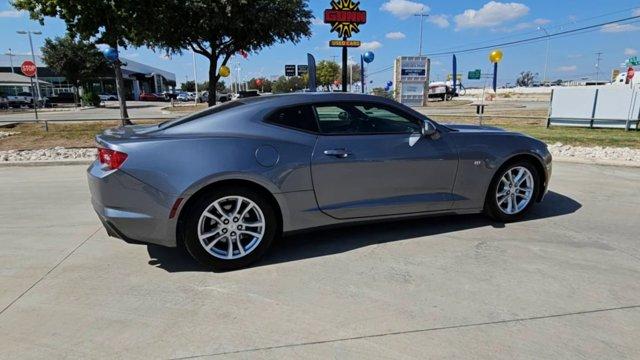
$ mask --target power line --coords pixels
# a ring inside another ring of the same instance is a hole
[[[580,28],[563,31],[548,35],[544,35],[513,41],[500,43],[484,46],[454,51],[450,51],[425,54],[432,57],[464,53],[490,49],[496,47],[500,47],[509,46],[543,40],[553,37],[557,37],[582,31],[598,28],[604,26],[640,18],[640,15],[616,20],[583,27]]]

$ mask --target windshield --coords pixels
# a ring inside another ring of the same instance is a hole
[[[159,124],[158,123],[158,127],[165,129],[189,122],[206,116],[222,112],[239,106],[244,105],[244,103],[238,100],[234,101],[222,103],[206,109],[186,116],[171,120],[166,121]]]

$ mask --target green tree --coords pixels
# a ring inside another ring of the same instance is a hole
[[[327,91],[334,83],[334,81],[341,79],[341,67],[337,63],[332,61],[322,60],[317,64],[316,69],[316,73],[317,85],[325,87]]]
[[[141,29],[164,27],[151,16],[150,11],[153,7],[142,1],[126,0],[92,0],[88,1],[66,0],[13,0],[12,4],[16,9],[28,11],[31,18],[44,24],[44,17],[57,17],[64,21],[69,32],[73,37],[78,36],[83,40],[93,40],[97,44],[105,44],[113,48],[144,44],[145,34]],[[113,66],[116,77],[117,91],[119,96],[121,116],[123,124],[132,124],[129,120],[126,105],[124,83],[121,67],[121,62],[115,61]],[[179,27],[187,27],[183,24]]]
[[[242,51],[255,52],[277,43],[291,42],[296,43],[303,37],[311,35],[310,24],[313,17],[306,0],[166,0],[155,3],[150,9],[155,22],[163,25],[146,28],[145,34],[147,45],[161,49],[169,53],[180,53],[188,48],[209,59],[208,79],[209,83],[209,105],[215,104],[216,99],[217,83],[220,79],[219,68],[227,64],[232,55]]]
[[[306,88],[307,84],[306,80],[304,78],[295,76],[288,78],[282,75],[279,79],[272,83],[272,89],[271,89],[273,93],[287,93],[294,92],[302,90]]]
[[[64,76],[69,83],[73,84],[74,88],[74,96],[76,105],[79,101],[78,88],[90,79],[100,75],[105,74],[109,71],[109,65],[104,57],[94,44],[89,42],[75,39],[69,35],[61,38],[57,37],[54,39],[47,38],[42,48],[43,60],[50,68],[58,74]]]
[[[191,92],[195,91],[195,85],[194,81],[190,80],[183,83],[181,83],[181,91],[184,91]]]

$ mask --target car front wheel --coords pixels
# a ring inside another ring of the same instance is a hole
[[[192,208],[186,222],[185,245],[190,254],[201,263],[216,270],[230,270],[245,267],[262,257],[273,241],[277,232],[277,218],[273,206],[259,193],[249,188],[233,187],[224,187],[213,191],[198,199]]]
[[[515,221],[520,219],[530,210],[534,203],[539,190],[539,175],[535,167],[529,162],[524,161],[511,164],[502,169],[496,175],[490,186],[485,203],[485,212],[491,217],[496,220],[506,222]]]

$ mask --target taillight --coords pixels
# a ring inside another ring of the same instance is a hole
[[[113,170],[115,169],[119,169],[127,158],[127,154],[122,152],[104,148],[98,148],[98,159],[101,164],[106,165],[109,169]]]

